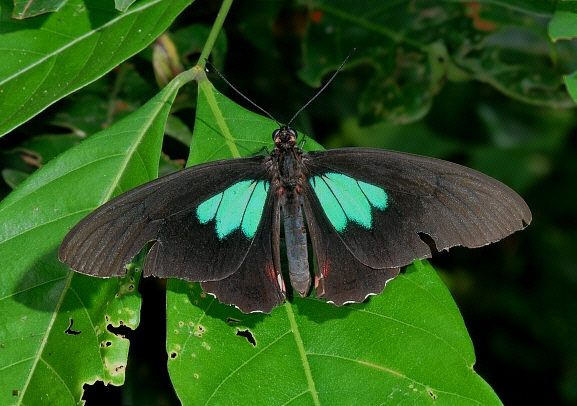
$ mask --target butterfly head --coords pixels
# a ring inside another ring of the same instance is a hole
[[[272,135],[275,145],[275,149],[280,150],[285,150],[294,148],[296,146],[297,132],[293,129],[283,124],[279,129],[275,130]]]

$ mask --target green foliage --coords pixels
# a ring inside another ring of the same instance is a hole
[[[123,383],[129,341],[108,331],[108,325],[137,328],[140,316],[140,300],[135,297],[138,277],[128,275],[124,282],[117,279],[99,280],[72,272],[57,259],[58,248],[67,231],[84,216],[115,195],[157,177],[157,165],[164,127],[170,104],[176,95],[178,80],[173,85],[166,88],[135,113],[59,156],[28,178],[0,204],[0,222],[3,226],[0,238],[0,255],[3,267],[1,288],[2,320],[0,380],[5,383],[0,397],[1,403],[41,404],[45,401],[61,404],[75,404],[81,399],[83,383],[99,380],[119,385]],[[71,362],[70,353],[74,356],[77,362]],[[79,332],[73,335],[67,328]]]
[[[1,0],[0,5],[0,33],[2,40],[2,61],[0,72],[0,87],[3,96],[0,100],[0,135],[4,134],[32,117],[56,101],[93,81],[145,47],[158,36],[191,1],[186,0],[168,1],[145,0],[125,13],[117,12],[111,2],[72,0],[59,12],[24,21],[12,20],[8,12],[10,0]]]
[[[169,355],[169,370],[178,395],[183,404],[284,404],[323,405],[379,404],[386,400],[392,404],[398,404],[497,405],[501,403],[492,390],[474,371],[475,356],[464,323],[452,298],[432,267],[425,262],[417,262],[389,285],[387,293],[372,298],[366,303],[337,308],[314,298],[296,299],[273,310],[270,316],[259,314],[243,314],[205,294],[196,286],[175,280],[168,292],[167,348]]]
[[[212,52],[213,62],[233,84],[272,113],[290,117],[355,47],[356,52],[334,83],[298,117],[294,127],[331,147],[354,145],[395,149],[457,160],[504,181],[527,198],[536,223],[496,247],[440,254],[436,268],[460,306],[477,349],[478,363],[462,317],[449,292],[428,262],[417,262],[387,286],[385,292],[364,303],[337,308],[313,297],[286,301],[269,316],[243,314],[202,293],[197,285],[168,279],[166,296],[166,347],[147,350],[168,352],[168,364],[151,366],[152,381],[167,370],[181,404],[393,404],[397,405],[531,403],[545,398],[548,404],[577,402],[577,364],[574,296],[577,292],[574,201],[575,147],[569,137],[577,122],[572,109],[577,93],[575,40],[575,10],[568,2],[518,1],[473,3],[454,1],[317,1],[236,2],[228,15],[227,35],[220,29],[226,15],[201,2],[157,0],[121,1],[33,1],[25,11],[22,3],[0,0],[0,134],[5,134],[1,152],[0,231],[0,404],[80,404],[85,383],[131,384],[132,389],[123,393],[124,404],[144,404],[161,396],[146,391],[153,386],[130,377],[147,357],[127,359],[129,341],[118,327],[137,328],[141,319],[139,272],[132,268],[125,279],[100,280],[72,272],[57,260],[57,249],[68,229],[109,198],[176,168],[209,160],[250,155],[271,147],[276,122],[251,112],[218,92],[226,85],[197,68],[184,72],[159,91],[155,84],[158,52],[174,43],[185,69]],[[523,376],[531,396],[510,390],[512,373]],[[141,335],[165,334],[163,321]],[[60,11],[31,18],[15,19],[37,15],[42,8]],[[307,136],[305,149],[322,148]],[[233,93],[229,93],[240,105],[251,106]],[[164,41],[153,41],[168,28]],[[198,84],[181,87],[194,78]],[[215,21],[213,28],[201,22]]]

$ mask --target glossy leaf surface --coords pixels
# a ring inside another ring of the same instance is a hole
[[[0,56],[3,62],[0,66],[0,136],[32,117],[56,101],[101,76],[129,57],[141,50],[161,34],[191,0],[143,0],[125,13],[115,10],[113,2],[104,2],[96,0],[71,0],[60,11],[24,21],[13,20],[8,13],[2,12],[0,16]],[[4,12],[9,6],[10,0],[1,0],[0,7]]]

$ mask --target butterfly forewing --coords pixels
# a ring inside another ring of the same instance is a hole
[[[176,277],[191,281],[203,281],[223,279],[236,271],[244,260],[256,234],[270,185],[264,155],[250,158],[220,160],[188,168],[148,183],[125,193],[99,208],[76,225],[64,239],[59,252],[60,259],[78,272],[101,277],[124,276],[125,266],[146,243],[155,241],[145,263],[145,275],[154,275],[162,277]]]
[[[361,148],[345,148],[325,151],[316,151],[305,154],[304,160],[311,189],[315,192],[322,212],[313,214],[323,215],[337,233],[342,242],[360,262],[374,269],[393,268],[406,265],[418,258],[430,257],[431,251],[428,245],[420,238],[419,233],[425,233],[433,239],[439,251],[458,245],[474,248],[494,242],[522,228],[531,221],[531,214],[523,199],[505,185],[481,173],[459,165],[437,159],[392,151]]]

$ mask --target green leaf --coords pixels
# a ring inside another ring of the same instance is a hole
[[[14,0],[13,18],[20,19],[28,18],[36,16],[41,14],[58,11],[63,6],[69,1],[67,0]]]
[[[168,118],[165,130],[165,134],[170,137],[178,141],[187,146],[190,146],[192,139],[192,133],[188,126],[184,123],[181,119],[174,115],[170,115]]]
[[[203,24],[192,24],[175,30],[170,36],[185,62],[188,60],[188,64],[196,63],[195,59],[191,60],[190,56],[198,52],[203,48],[211,30],[211,27]],[[225,31],[221,30],[219,32],[211,52],[211,60],[214,65],[220,68],[223,64],[224,58],[226,54],[228,43]]]
[[[70,0],[62,10],[56,13],[24,21],[14,21],[6,12],[0,13],[0,56],[2,60],[0,67],[0,136],[32,117],[56,101],[93,81],[145,47],[164,31],[173,20],[193,0],[143,0],[124,14],[114,10],[112,2],[93,0]],[[0,0],[0,9],[7,9],[10,4],[9,0]]]
[[[289,404],[333,405],[397,403],[416,405],[435,403],[462,405],[472,404],[499,405],[500,401],[491,389],[472,369],[475,360],[472,346],[459,312],[448,291],[427,262],[418,262],[388,286],[384,293],[372,298],[368,303],[338,308],[312,297],[290,301],[274,309],[271,315],[241,313],[233,307],[220,304],[217,299],[202,292],[198,284],[170,278],[167,285],[167,336],[168,368],[176,392],[183,405],[214,404]],[[274,121],[245,110],[220,94],[200,75],[198,104],[189,164],[220,158],[251,155],[266,146],[272,148],[271,132],[279,126]],[[307,139],[307,146],[316,149],[321,147]]]
[[[575,102],[577,103],[577,71],[563,77],[567,88],[567,90]]]
[[[554,15],[548,26],[550,38],[555,41],[562,39],[569,40],[577,37],[577,30],[575,29],[577,22],[577,13],[572,12],[557,10]]]
[[[124,12],[129,8],[131,4],[132,4],[137,0],[115,0],[115,8],[120,11]]]
[[[273,310],[270,316],[259,314],[243,314],[233,308],[219,304],[215,298],[205,294],[194,284],[179,283],[168,290],[167,348],[169,355],[169,369],[176,391],[183,405],[214,404],[289,404],[312,405],[389,404],[422,405],[435,404],[458,405],[497,405],[502,404],[490,387],[473,370],[475,359],[472,345],[460,314],[447,289],[428,263],[417,261],[391,283],[383,293],[370,299],[368,303],[337,307],[314,298],[295,299]]]
[[[548,27],[550,38],[554,41],[561,39],[571,39],[577,37],[577,31],[576,27],[577,19],[577,5],[573,2],[557,2],[555,5],[556,8]]]
[[[7,184],[13,189],[14,189],[21,183],[29,177],[29,174],[25,172],[7,168],[2,170],[1,173],[2,177]]]
[[[135,329],[139,321],[140,299],[135,289],[138,278],[130,273],[125,279],[113,278],[104,280],[77,274],[58,261],[57,250],[64,236],[76,222],[113,196],[156,177],[165,121],[178,89],[185,81],[183,74],[143,107],[123,120],[70,149],[37,171],[1,202],[0,209],[0,256],[3,262],[0,277],[0,354],[0,404],[51,404],[74,405],[80,401],[83,384],[99,380],[117,385],[123,384],[128,348],[128,341],[108,330],[109,326],[124,325]]]

